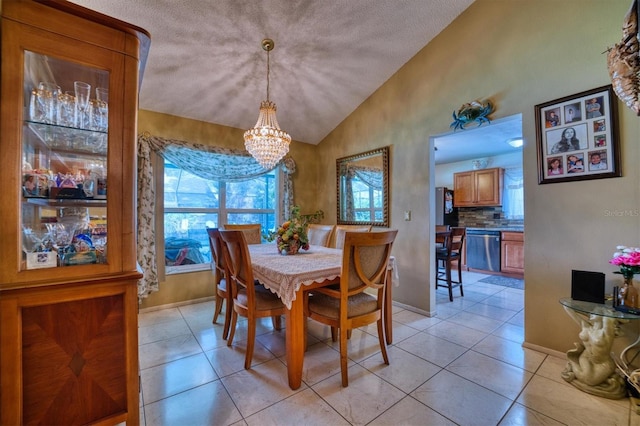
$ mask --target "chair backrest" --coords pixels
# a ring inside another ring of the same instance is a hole
[[[307,234],[310,245],[314,245],[328,247],[335,227],[334,225],[309,224],[307,230]]]
[[[340,286],[341,292],[341,298],[345,302],[348,297],[361,292],[369,288],[379,291],[379,303],[381,303],[385,281],[388,275],[386,273],[393,243],[398,230],[379,232],[347,232],[345,236]]]
[[[223,230],[219,232],[223,242],[225,243],[226,250],[223,249],[228,273],[227,282],[231,289],[232,298],[237,301],[237,297],[238,291],[242,288],[246,289],[247,301],[247,309],[255,312],[255,292],[253,274],[250,255],[247,244],[244,231],[238,230]]]
[[[214,274],[215,283],[218,284],[225,276],[225,261],[222,249],[222,244],[219,228],[206,228],[208,233],[212,259],[211,264],[212,271]]]
[[[345,232],[370,232],[371,228],[371,225],[336,225],[335,230],[335,242],[334,247],[339,249],[343,249],[344,245],[345,237]]]
[[[462,250],[463,245],[466,234],[466,227],[451,227],[451,245],[449,251],[455,254],[460,254]]]
[[[244,232],[247,244],[262,244],[261,225],[259,224],[226,224],[222,226],[222,230],[240,230]]]
[[[445,231],[437,231],[436,238],[436,244],[440,244],[440,248],[445,248],[448,252],[450,249],[451,237],[451,233],[450,229]]]
[[[436,228],[436,232],[445,232],[450,230],[450,225],[436,225],[435,230]]]

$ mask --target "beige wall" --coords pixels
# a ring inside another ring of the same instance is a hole
[[[138,120],[138,133],[148,132],[152,135],[170,139],[184,140],[197,143],[208,144],[229,148],[244,149],[243,130],[144,110],[140,110]],[[209,271],[170,275],[166,276],[166,281],[160,282],[160,291],[153,293],[142,302],[141,309],[185,302],[191,300],[211,297],[215,294],[212,275]],[[293,176],[294,191],[296,195],[295,202],[303,206],[303,213],[312,212],[322,207],[314,195],[318,190],[318,165],[315,159],[316,146],[293,141],[290,147],[290,154],[295,160],[298,168]]]
[[[571,347],[579,327],[562,311],[557,299],[570,295],[570,271],[574,268],[607,272],[607,290],[621,281],[607,261],[617,244],[640,245],[640,166],[640,120],[627,108],[619,104],[623,178],[538,185],[534,116],[534,105],[611,83],[606,68],[605,49],[620,40],[622,19],[631,2],[626,0],[477,0],[473,5],[381,87],[316,147],[294,143],[292,154],[298,164],[298,173],[294,178],[296,201],[306,212],[321,208],[327,213],[326,223],[335,223],[336,196],[335,159],[387,145],[391,145],[391,227],[400,230],[393,250],[398,260],[401,285],[393,291],[395,301],[435,314],[435,298],[431,283],[433,278],[432,227],[434,170],[428,137],[448,131],[452,112],[466,102],[490,98],[497,107],[493,119],[523,113],[526,228],[525,264],[525,327],[527,344],[564,352]],[[242,146],[241,130],[174,118],[144,111],[140,115],[139,131],[148,131],[156,135],[238,147]],[[190,273],[179,283],[161,283],[161,293],[170,292],[192,280]],[[403,221],[404,210],[412,210],[412,222]],[[622,212],[623,216],[612,216],[609,212]],[[206,291],[213,295],[210,285]]]
[[[493,119],[523,113],[526,228],[525,266],[526,295],[525,324],[527,343],[560,351],[571,348],[578,328],[563,311],[557,299],[570,295],[570,269],[583,269],[607,272],[607,289],[621,281],[608,261],[617,244],[640,245],[640,197],[638,165],[640,161],[639,119],[620,103],[620,132],[624,177],[580,182],[537,185],[534,105],[610,83],[603,51],[621,39],[621,24],[630,2],[625,0],[571,0],[560,2],[553,0],[478,0],[368,99],[320,144],[321,156],[328,164],[333,158],[392,144],[392,227],[400,230],[393,250],[399,262],[401,286],[393,291],[395,301],[434,312],[433,271],[431,229],[434,223],[429,211],[433,206],[433,161],[430,157],[429,136],[448,131],[452,112],[468,101],[491,99],[497,107]],[[630,211],[632,216],[607,217],[607,211]],[[403,221],[404,210],[412,210],[412,222]],[[325,186],[331,187],[334,179],[326,179]]]

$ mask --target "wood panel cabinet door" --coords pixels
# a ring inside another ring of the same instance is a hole
[[[463,172],[454,174],[454,205],[457,207],[469,207],[498,206],[502,205],[503,169],[499,168],[486,169]]]
[[[454,206],[468,206],[474,204],[475,196],[475,190],[474,173],[471,171],[468,172],[456,173],[454,175]]]
[[[476,195],[475,199],[476,205],[485,206],[490,206],[501,205],[502,179],[502,169],[493,168],[492,169],[481,170],[475,171],[475,181]]]
[[[516,274],[520,275],[524,274],[524,234],[519,232],[502,232],[501,255],[501,269],[503,272]]]

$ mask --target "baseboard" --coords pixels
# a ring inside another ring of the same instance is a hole
[[[406,310],[430,317],[434,317],[436,316],[436,312],[435,311],[431,312],[416,308],[416,307],[403,304],[399,302],[393,301],[391,305],[396,306],[402,308]]]
[[[167,304],[154,306],[142,309],[139,310],[139,313],[146,313],[160,310],[169,308],[173,308],[199,303],[215,300],[215,296],[206,297],[197,299],[193,299],[185,301]]]
[[[552,350],[552,349],[537,345],[526,342],[523,342],[522,347],[534,350],[538,352],[544,353],[561,359],[566,359],[566,353],[560,351]]]

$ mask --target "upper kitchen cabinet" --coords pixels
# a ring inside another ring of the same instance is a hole
[[[472,207],[499,206],[502,204],[503,172],[503,168],[489,168],[487,169],[473,170],[454,174],[454,192],[456,195],[454,199],[454,207]]]
[[[0,229],[0,381],[0,424],[137,424],[139,420],[137,321],[137,282],[141,276],[136,263],[136,133],[139,85],[150,39],[144,30],[62,0],[6,0],[2,2],[0,142],[4,186],[0,213],[4,224]]]

